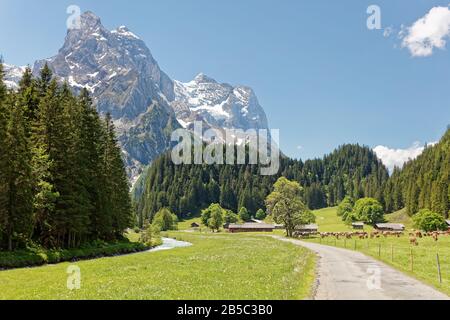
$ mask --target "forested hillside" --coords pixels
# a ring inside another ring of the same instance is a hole
[[[120,237],[124,229],[132,224],[131,206],[127,179],[121,156],[110,117],[100,118],[86,90],[78,96],[73,95],[67,84],[59,85],[53,77],[50,70],[46,65],[42,70],[39,79],[34,79],[28,67],[21,81],[17,92],[7,91],[3,81],[3,68],[0,62],[0,249],[13,249],[20,248],[31,241],[48,248],[58,247],[71,248],[92,240],[114,240]]]
[[[427,147],[423,153],[416,159],[408,162],[402,169],[396,168],[386,186],[384,194],[385,203],[387,211],[395,211],[407,207],[408,214],[412,215],[425,208],[441,214],[448,218],[450,207],[450,127],[439,143],[434,146]]]
[[[309,160],[305,162],[298,160],[294,160],[283,157],[281,161],[279,173],[273,176],[261,176],[259,165],[174,165],[169,153],[159,157],[146,172],[146,176],[140,181],[138,194],[135,204],[140,224],[147,218],[151,218],[161,207],[168,207],[181,218],[195,213],[212,203],[219,203],[223,207],[237,212],[241,207],[246,207],[252,215],[259,209],[265,209],[264,200],[271,191],[274,183],[281,175],[289,179],[298,181],[304,188],[303,196],[305,201],[311,209],[321,208],[338,204],[347,194],[357,198],[369,196],[382,200],[383,186],[388,178],[387,169],[369,148],[356,145],[344,145],[322,159]]]

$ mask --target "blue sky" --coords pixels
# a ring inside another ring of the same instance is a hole
[[[447,6],[449,1],[411,0],[373,0],[331,1],[270,0],[222,1],[200,0],[107,1],[53,0],[42,1],[0,0],[0,52],[7,63],[21,65],[54,55],[61,46],[66,32],[67,6],[73,4],[80,6],[83,11],[90,10],[100,16],[104,25],[110,29],[124,24],[146,42],[162,69],[174,79],[189,81],[199,72],[203,72],[221,82],[249,85],[254,89],[268,116],[270,127],[281,129],[280,138],[283,151],[293,157],[309,158],[322,156],[341,144],[358,142],[373,147],[381,145],[391,148],[407,149],[417,141],[424,143],[438,140],[450,122],[450,54],[445,45],[435,49],[432,55],[414,58],[408,48],[401,48],[402,40],[397,37],[402,24],[408,27],[436,6]],[[381,10],[382,30],[369,30],[366,25],[367,6],[377,4]],[[394,29],[389,37],[382,35],[387,28]]]

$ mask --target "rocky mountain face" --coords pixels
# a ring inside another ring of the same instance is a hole
[[[255,94],[251,88],[220,83],[200,73],[195,79],[187,83],[172,80],[163,72],[145,44],[139,37],[123,26],[111,31],[105,28],[98,17],[91,12],[87,12],[82,15],[80,28],[68,30],[64,44],[57,54],[51,58],[37,61],[33,68],[33,73],[37,75],[46,62],[57,78],[68,83],[76,92],[85,87],[89,90],[101,114],[110,113],[115,122],[131,181],[134,182],[141,172],[144,166],[148,165],[153,159],[172,146],[170,139],[172,131],[181,127],[191,129],[193,121],[202,121],[205,128],[224,129],[264,129],[268,127],[266,115],[261,107]],[[24,68],[6,65],[6,80],[9,87],[15,90]]]
[[[170,132],[180,127],[170,103],[174,97],[173,82],[160,68],[143,41],[124,26],[111,31],[104,28],[99,18],[89,11],[81,15],[81,29],[69,29],[63,46],[54,57],[36,62],[33,69],[33,73],[37,74],[46,62],[58,78],[69,83],[76,90],[85,87],[91,92],[100,114],[110,113],[118,131],[130,177],[132,180],[140,174],[142,167],[148,164],[158,155],[170,147]]]
[[[251,88],[243,86],[238,86],[234,87],[225,83],[221,84],[214,80],[203,74],[198,74],[192,81],[185,83],[174,81],[175,100],[171,103],[181,125],[186,128],[192,128],[194,121],[202,120],[208,126],[213,128],[234,129],[267,129],[268,127],[266,115],[261,107],[255,94]]]
[[[7,87],[12,89],[16,89],[18,88],[18,84],[21,78],[24,71],[25,71],[25,67],[18,67],[6,64],[4,64],[4,68],[5,76],[4,80]]]

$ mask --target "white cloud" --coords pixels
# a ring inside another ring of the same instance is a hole
[[[444,49],[446,45],[446,41],[450,34],[450,9],[447,7],[439,7],[434,7],[424,16],[405,29],[401,31],[399,35],[403,38],[402,47],[408,48],[412,56],[417,57],[423,57],[432,55],[435,48]]]
[[[410,160],[417,158],[424,151],[425,147],[420,144],[420,142],[415,142],[412,146],[406,149],[392,149],[388,147],[380,145],[374,148],[373,150],[382,161],[385,166],[388,167],[389,171],[392,172],[395,166],[402,168],[403,164]],[[436,144],[436,142],[428,143],[428,146]]]

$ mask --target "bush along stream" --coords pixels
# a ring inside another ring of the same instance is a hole
[[[152,248],[141,243],[124,241],[120,241],[115,243],[106,243],[97,241],[89,245],[74,249],[45,249],[38,247],[10,252],[0,252],[0,270],[8,269],[38,266],[63,262],[83,260],[127,254],[145,251]]]

